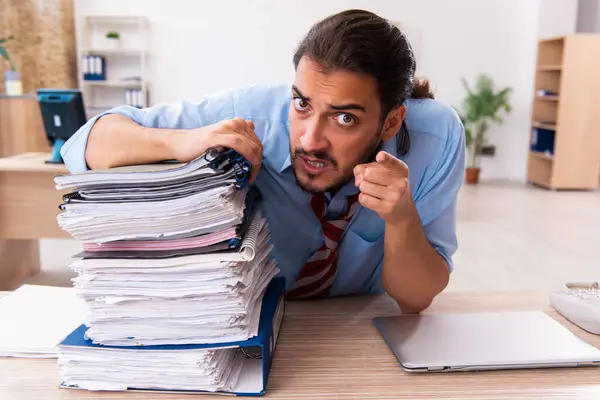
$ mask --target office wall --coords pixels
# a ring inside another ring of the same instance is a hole
[[[577,31],[587,33],[600,33],[600,0],[579,0],[579,4],[577,24]]]
[[[544,38],[571,34],[577,31],[579,2],[587,0],[540,0],[539,24],[538,29],[538,34],[540,38]]]
[[[484,160],[482,178],[525,179],[526,162],[538,28],[539,0],[433,0],[425,1],[403,0],[308,0],[297,2],[270,0],[236,1],[142,0],[117,1],[75,0],[75,14],[144,15],[150,19],[152,30],[151,57],[152,103],[184,99],[199,99],[203,94],[226,87],[258,83],[291,83],[294,73],[291,60],[295,45],[315,20],[343,9],[356,7],[369,9],[404,25],[415,45],[419,60],[419,72],[430,77],[439,99],[450,104],[459,104],[464,94],[460,81],[461,76],[473,81],[478,73],[491,74],[498,86],[510,86],[515,90],[512,99],[513,110],[501,127],[494,127],[490,133],[490,141],[497,146],[495,157]]]
[[[0,36],[11,34],[15,35],[15,40],[7,43],[7,47],[21,77],[24,93],[35,93],[36,88],[43,87],[68,88],[76,87],[76,66],[72,0],[0,0]],[[0,92],[4,92],[4,72],[7,66],[4,62],[0,62]]]

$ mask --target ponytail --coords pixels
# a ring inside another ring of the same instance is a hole
[[[430,84],[427,78],[423,77],[414,77],[413,88],[410,98],[415,99],[434,99],[434,94],[431,89]],[[397,149],[400,155],[404,156],[409,152],[410,148],[410,137],[408,128],[405,119],[402,123],[400,131],[398,134],[398,144]]]
[[[414,77],[414,84],[412,92],[410,98],[417,99],[426,99],[424,98],[434,99],[435,97],[430,87],[430,84],[428,79],[424,77]]]

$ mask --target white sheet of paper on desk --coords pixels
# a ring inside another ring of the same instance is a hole
[[[38,358],[57,358],[56,346],[80,324],[85,314],[85,303],[77,297],[73,289],[69,288],[29,285],[24,285],[13,292],[0,299],[0,356]]]

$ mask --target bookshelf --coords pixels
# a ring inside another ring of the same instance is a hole
[[[600,168],[600,124],[597,118],[600,114],[600,34],[574,34],[541,40],[538,44],[537,60],[527,176],[528,182],[549,189],[595,189],[599,188]]]
[[[88,118],[119,105],[129,104],[141,107],[145,107],[150,105],[148,70],[149,58],[149,22],[145,17],[135,16],[88,15],[83,17],[78,25],[79,34],[78,47],[78,72],[79,86],[83,94]],[[103,59],[104,64],[102,76],[91,79],[85,74],[89,72],[89,66],[84,65],[90,57]],[[117,41],[106,39],[107,32],[118,32],[120,37]],[[135,100],[129,94],[133,92],[137,93]]]

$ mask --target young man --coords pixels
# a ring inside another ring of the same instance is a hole
[[[63,157],[71,172],[175,159],[184,162],[199,156],[209,147],[220,146],[236,149],[253,164],[252,180],[263,194],[262,209],[269,222],[274,248],[273,253],[286,280],[289,298],[333,296],[365,292],[388,292],[405,312],[421,312],[446,287],[452,267],[451,257],[457,246],[455,234],[455,210],[457,194],[463,180],[464,162],[463,127],[453,109],[432,99],[427,84],[414,80],[415,64],[414,55],[404,35],[386,20],[366,11],[350,10],[329,17],[313,26],[300,44],[294,57],[296,76],[292,86],[256,86],[214,94],[195,104],[185,103],[157,106],[141,110],[123,106],[88,121],[63,147]]]

